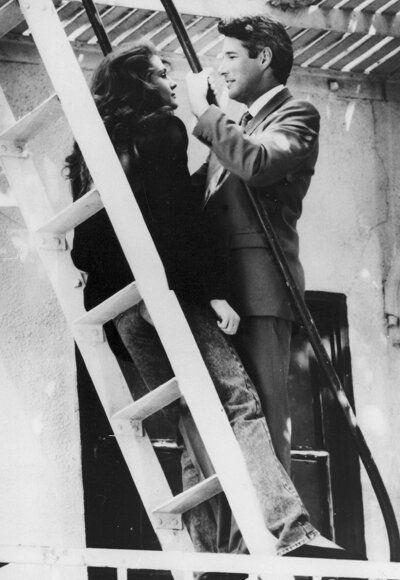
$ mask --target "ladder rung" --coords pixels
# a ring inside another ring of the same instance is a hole
[[[201,503],[210,499],[222,491],[222,488],[217,475],[215,474],[210,477],[197,484],[168,501],[153,510],[154,514],[158,513],[181,514],[195,507]]]
[[[50,126],[52,122],[56,121],[63,113],[59,99],[57,95],[53,94],[36,108],[20,119],[13,125],[0,134],[0,140],[4,140],[25,142],[35,136],[44,128]]]
[[[174,378],[145,395],[130,405],[124,408],[113,415],[112,419],[122,419],[143,420],[160,410],[181,397],[178,381]]]
[[[80,318],[74,321],[74,325],[100,325],[104,324],[129,308],[135,305],[141,300],[141,296],[138,290],[135,282],[133,282],[88,312]]]
[[[101,200],[100,195],[96,189],[92,189],[76,201],[58,213],[36,231],[39,233],[66,233],[80,224],[103,208],[103,204]]]

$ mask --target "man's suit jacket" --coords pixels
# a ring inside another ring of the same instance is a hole
[[[266,209],[285,252],[292,272],[300,288],[304,291],[304,274],[299,259],[299,245],[296,223],[302,212],[302,201],[308,189],[318,153],[319,114],[310,103],[296,100],[291,95],[286,88],[272,98],[249,123],[245,130],[231,120],[217,106],[212,106],[200,117],[193,133],[212,150],[207,167],[200,168],[197,183],[208,171],[208,175],[222,166],[226,171],[222,174],[219,185],[206,202],[205,209],[215,229],[219,251],[226,261],[226,271],[229,291],[226,297],[242,316],[274,316],[292,320],[294,316],[287,291],[274,263],[258,221],[244,188],[243,181],[249,186]]]

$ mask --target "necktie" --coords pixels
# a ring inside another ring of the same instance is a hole
[[[215,192],[223,182],[228,173],[226,169],[221,167],[212,175],[205,193],[205,205],[209,199]],[[253,118],[253,116],[247,110],[241,118],[239,124],[241,127],[245,129],[247,125]]]
[[[249,111],[246,111],[243,115],[241,119],[239,124],[245,129],[248,124],[253,118]]]

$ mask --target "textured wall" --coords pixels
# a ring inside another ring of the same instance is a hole
[[[396,511],[400,513],[400,491],[396,476],[400,467],[399,455],[393,443],[400,435],[398,380],[400,369],[400,352],[388,342],[385,331],[383,299],[383,283],[400,242],[398,230],[400,175],[396,164],[400,151],[399,135],[400,104],[394,100],[384,101],[380,86],[339,78],[339,91],[329,92],[327,77],[299,72],[294,75],[290,87],[296,95],[310,99],[319,109],[322,117],[321,154],[311,189],[305,201],[303,218],[300,223],[302,257],[306,271],[308,289],[342,292],[347,296],[355,397],[358,416],[393,499]],[[3,208],[0,215],[0,272],[4,281],[0,296],[0,310],[5,328],[0,341],[0,375],[4,386],[1,390],[0,457],[7,466],[6,480],[0,478],[0,514],[7,523],[0,532],[0,543],[63,543],[72,546],[83,542],[82,493],[80,485],[79,440],[72,343],[44,274],[34,255],[27,249],[17,209]],[[18,116],[29,109],[49,93],[49,86],[33,52],[22,44],[14,53],[8,43],[0,46],[0,78]],[[367,540],[370,558],[387,557],[385,533],[377,504],[364,474],[363,485]],[[49,131],[53,136],[52,153],[42,170],[57,172],[70,139],[64,125]],[[190,146],[190,166],[195,169],[205,155],[205,149],[193,140]],[[69,197],[61,179],[59,190],[49,192],[55,208],[64,205]],[[177,89],[180,102],[179,115],[190,124],[183,87]],[[181,59],[173,57],[172,74],[181,79],[186,68]],[[87,53],[83,61],[89,71],[97,60],[97,55]],[[35,145],[39,148],[51,138],[47,136]]]
[[[0,462],[2,466],[0,481],[0,545],[42,545],[65,547],[83,547],[85,543],[79,428],[79,414],[77,400],[73,342],[40,261],[31,247],[18,208],[3,206],[0,210],[0,274],[2,282],[0,296],[1,335],[0,340]],[[27,62],[9,63],[0,63],[0,81],[16,117],[20,117],[41,102],[51,91],[45,72],[36,64]],[[30,147],[42,175],[47,174],[55,185],[47,191],[55,211],[69,202],[68,188],[61,174],[62,161],[71,139],[64,121],[59,121],[47,129]],[[46,580],[52,571],[41,567],[9,566],[1,570],[5,580]],[[86,578],[86,572],[66,569],[59,578]],[[1,186],[3,193],[8,190],[4,179]]]
[[[361,92],[358,98],[311,89],[309,95],[321,113],[322,121],[320,156],[312,186],[304,205],[304,215],[300,223],[301,249],[309,289],[343,292],[347,298],[354,391],[358,418],[393,501],[396,513],[400,513],[400,488],[396,474],[399,469],[398,441],[400,434],[399,410],[400,402],[399,396],[400,350],[392,345],[386,335],[383,296],[383,286],[393,258],[399,251],[399,209],[400,175],[398,162],[400,151],[400,143],[398,129],[400,121],[400,103],[390,102],[368,98]],[[368,550],[371,558],[386,556],[386,534],[382,526],[380,511],[364,472],[363,471],[364,499]]]

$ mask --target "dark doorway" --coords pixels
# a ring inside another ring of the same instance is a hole
[[[77,375],[80,416],[82,462],[86,539],[86,546],[92,548],[139,549],[157,550],[161,548],[150,523],[116,440],[80,353],[76,347]],[[174,494],[181,492],[180,469],[180,449],[176,442],[175,433],[161,414],[157,414],[147,422],[146,427],[153,441],[168,481]],[[128,384],[137,384],[141,379],[113,327],[109,323],[106,327],[108,339]],[[169,573],[133,570],[128,572],[128,580],[173,580]],[[109,568],[88,568],[88,580],[117,580],[117,570]]]
[[[300,329],[292,338],[292,356],[289,385],[293,429],[292,456],[293,479],[316,525],[325,536],[335,540],[340,545],[353,551],[361,556],[365,554],[363,510],[359,460],[340,409],[330,392],[322,376],[310,344],[304,331]],[[354,410],[346,300],[344,295],[324,292],[307,292],[306,299],[328,353],[342,382],[347,396]]]
[[[340,411],[323,381],[307,338],[301,329],[294,333],[292,343],[292,357],[289,385],[293,430],[292,476],[315,524],[325,536],[336,540],[338,544],[365,555],[364,531],[359,462]],[[158,543],[119,449],[79,352],[77,352],[78,384],[82,442],[82,457],[87,546],[103,548],[159,549]],[[307,292],[307,301],[329,354],[342,381],[350,402],[354,406],[352,386],[346,302],[344,295],[321,292]],[[150,436],[156,443],[160,459],[175,493],[180,492],[180,452],[175,440],[175,434],[160,416],[148,426]],[[110,336],[127,382],[140,380],[132,363],[115,336]],[[89,570],[89,580],[116,580],[116,571],[109,569]],[[131,571],[128,578],[138,580],[150,577],[147,572]],[[152,576],[164,576],[159,573]]]

